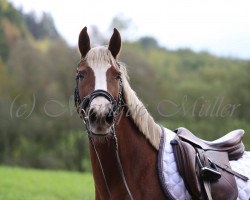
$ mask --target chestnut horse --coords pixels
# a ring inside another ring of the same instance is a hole
[[[90,141],[90,153],[93,171],[95,186],[95,195],[97,200],[102,199],[131,199],[156,200],[167,199],[161,187],[157,172],[157,152],[160,142],[161,128],[153,119],[130,86],[127,78],[126,69],[122,64],[118,62],[117,57],[121,48],[121,38],[119,33],[115,28],[108,47],[101,47],[91,48],[86,26],[80,33],[78,43],[81,56],[81,60],[77,68],[77,74],[76,78],[77,86],[75,92],[75,101],[77,109],[86,124]]]
[[[162,189],[157,172],[158,151],[160,146],[161,136],[165,137],[167,135],[171,142],[171,138],[176,134],[165,128],[163,129],[156,123],[130,86],[127,78],[126,68],[116,60],[121,48],[121,38],[119,32],[115,29],[107,47],[103,47],[91,48],[86,26],[80,33],[78,43],[81,56],[81,60],[77,68],[75,98],[75,103],[78,112],[85,123],[90,143],[90,151],[95,187],[95,195],[97,200],[102,199],[128,199],[132,200],[136,199],[149,200],[174,199],[170,193],[175,190],[183,199],[191,199],[178,172],[172,176],[173,172],[177,172],[176,166],[166,167],[163,172],[168,171],[167,181],[174,179],[172,190],[167,192]],[[235,176],[238,189],[238,200],[250,199],[250,179],[240,174],[242,173],[250,177],[250,152],[246,152],[243,147],[243,154],[241,158],[237,160],[231,160],[230,164],[235,171],[230,170]],[[232,140],[241,139],[244,133],[243,130],[235,130],[238,136],[236,139],[231,133],[213,142],[215,144],[227,142],[226,144],[230,144]],[[174,160],[170,151],[168,151],[166,163]],[[178,190],[173,189],[178,185]],[[181,199],[178,195],[174,198]],[[176,180],[180,180],[177,185]],[[170,142],[165,143],[170,145]]]

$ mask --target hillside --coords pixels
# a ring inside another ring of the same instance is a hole
[[[5,61],[8,59],[10,51],[11,46],[18,40],[25,37],[26,36],[26,32],[24,24],[21,18],[22,18],[21,13],[16,10],[12,5],[7,2],[7,0],[1,0],[0,3],[0,60]]]
[[[88,142],[81,122],[75,112],[72,96],[75,85],[75,69],[79,60],[78,49],[70,48],[57,31],[50,15],[45,13],[41,19],[37,20],[34,13],[24,13],[16,9],[5,0],[1,0],[0,5],[0,118],[0,164],[40,168],[63,169],[83,171],[90,171],[88,152]],[[145,37],[133,42],[124,42],[120,60],[126,63],[132,86],[158,122],[172,129],[181,126],[185,126],[204,138],[216,138],[233,129],[242,128],[246,130],[245,145],[250,149],[250,127],[249,123],[250,117],[250,61],[240,60],[229,58],[221,58],[205,52],[195,53],[188,49],[173,51],[162,48],[153,37]]]

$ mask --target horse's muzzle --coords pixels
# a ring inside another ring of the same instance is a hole
[[[114,123],[117,110],[117,103],[113,96],[108,92],[103,90],[95,90],[87,96],[82,100],[80,105],[81,115],[84,120],[85,123],[88,131],[91,133],[95,135],[107,135],[110,131]]]
[[[114,113],[112,109],[107,107],[102,109],[100,108],[99,110],[94,107],[90,109],[88,114],[89,122],[92,127],[95,126],[105,127],[106,126],[111,126],[114,120]]]
[[[100,135],[105,135],[109,133],[110,131],[111,126],[114,124],[114,111],[112,108],[112,107],[111,103],[102,97],[96,97],[98,98],[94,99],[89,108],[87,115],[90,130],[93,134]]]

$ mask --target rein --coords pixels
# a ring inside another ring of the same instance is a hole
[[[113,123],[111,127],[111,132],[110,132],[115,143],[115,154],[118,168],[124,185],[129,196],[131,200],[135,200],[134,199],[127,183],[123,168],[120,160],[119,153],[119,147],[115,129],[115,124],[117,117],[121,111],[123,98],[122,100],[122,80],[121,78],[119,84],[120,88],[118,97],[118,101],[116,101],[114,97],[108,92],[103,90],[96,90],[91,93],[85,97],[81,101],[78,86],[78,79],[79,77],[77,75],[76,80],[76,86],[74,94],[75,100],[75,105],[77,108],[78,113],[80,113],[80,116],[83,120],[87,131],[89,140],[91,145],[92,145],[98,161],[100,168],[105,184],[105,186],[111,200],[112,200],[111,192],[110,191],[104,171],[99,155],[92,137],[91,131],[89,127],[89,119],[86,113],[93,99],[101,96],[105,98],[111,103],[112,107],[112,111],[114,115],[114,118]],[[80,112],[79,111],[80,108]]]

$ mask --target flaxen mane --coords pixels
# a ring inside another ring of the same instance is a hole
[[[123,84],[123,89],[125,98],[125,102],[128,107],[131,116],[134,122],[139,129],[156,149],[158,150],[159,148],[161,132],[161,127],[155,122],[153,118],[149,113],[146,108],[137,96],[134,90],[130,86],[125,66],[121,63],[119,63],[119,67],[116,63],[116,61],[111,54],[107,47],[97,47],[90,50],[87,55],[86,60],[90,66],[96,66],[101,67],[110,65],[110,63],[120,71]]]

